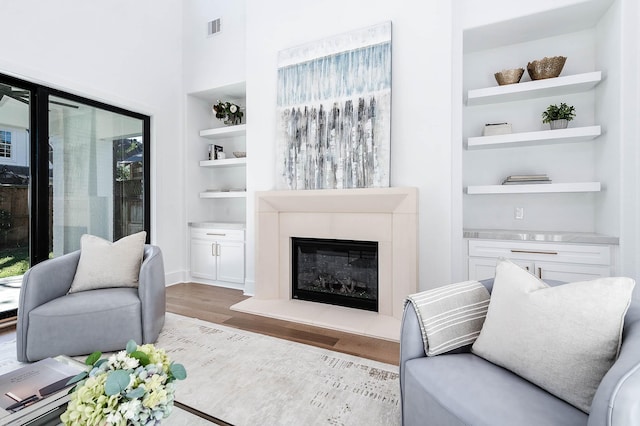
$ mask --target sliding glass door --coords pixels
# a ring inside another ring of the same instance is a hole
[[[15,316],[22,275],[33,264],[79,249],[81,235],[87,233],[112,241],[146,229],[148,242],[150,232],[149,155],[150,117],[114,106],[0,74],[0,319]]]
[[[0,319],[7,317],[16,309],[22,276],[30,265],[29,253],[30,233],[30,215],[29,204],[30,182],[30,118],[31,90],[17,85],[0,83]]]
[[[78,249],[81,235],[87,233],[111,240],[144,230],[144,144],[145,124],[143,119],[125,115],[59,96],[49,96],[49,136],[51,171],[53,228],[51,245],[54,257]]]

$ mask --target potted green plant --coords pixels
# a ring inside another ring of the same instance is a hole
[[[549,123],[551,129],[563,129],[568,127],[568,122],[574,119],[575,115],[575,110],[574,106],[570,106],[565,103],[561,103],[559,106],[554,104],[548,106],[548,108],[542,113],[543,123]]]
[[[216,104],[213,105],[213,110],[217,119],[223,120],[224,123],[228,125],[236,125],[242,123],[242,118],[244,114],[241,110],[239,105],[226,101],[222,101],[218,100]]]

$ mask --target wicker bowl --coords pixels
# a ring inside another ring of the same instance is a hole
[[[505,85],[519,83],[520,80],[524,72],[524,68],[517,68],[515,69],[511,69],[503,70],[494,74],[494,76],[499,85]]]
[[[236,158],[242,158],[246,157],[246,152],[244,152],[234,151],[233,154]]]
[[[529,62],[527,66],[527,70],[531,80],[536,80],[559,77],[567,58],[563,56],[556,56],[554,57],[546,57],[542,59]]]

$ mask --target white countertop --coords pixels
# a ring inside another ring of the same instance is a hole
[[[226,229],[231,229],[244,230],[247,225],[243,222],[215,222],[189,222],[189,226],[195,228],[205,228]]]
[[[508,230],[503,229],[463,229],[463,238],[480,239],[515,240],[522,241],[545,242],[577,243],[586,244],[606,244],[619,245],[619,237],[593,233],[553,231]]]

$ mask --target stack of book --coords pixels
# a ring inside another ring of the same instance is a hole
[[[552,182],[546,174],[539,174],[535,175],[511,175],[504,179],[501,185],[526,184],[544,184]]]

